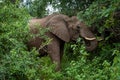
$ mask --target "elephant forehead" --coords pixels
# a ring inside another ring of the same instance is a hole
[[[76,20],[71,23],[75,25],[80,25],[81,22],[78,20]]]
[[[85,29],[81,29],[81,33],[83,37],[86,37],[91,38],[95,37],[93,33],[87,28],[83,28]]]

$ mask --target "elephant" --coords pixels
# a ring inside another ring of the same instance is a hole
[[[40,54],[45,55],[43,54],[48,54],[50,57],[53,63],[56,63],[56,69],[54,70],[59,71],[61,69],[60,65],[63,54],[64,46],[64,44],[68,42],[75,41],[78,39],[76,38],[82,37],[85,41],[86,45],[86,49],[89,51],[92,51],[96,49],[98,42],[95,36],[89,29],[85,24],[84,22],[77,20],[79,19],[75,16],[69,17],[67,15],[61,14],[52,14],[50,15],[45,17],[41,19],[31,19],[29,22],[30,33],[33,34],[37,35],[39,32],[38,28],[42,27],[45,28],[51,28],[44,34],[47,35],[50,39],[51,37],[51,39],[50,43],[41,49],[39,51]],[[29,49],[33,48],[31,47],[36,47],[36,49],[39,49],[40,46],[44,40],[44,39],[39,36],[36,37],[31,39],[30,39],[27,44]],[[35,27],[35,24],[40,24],[40,27]]]

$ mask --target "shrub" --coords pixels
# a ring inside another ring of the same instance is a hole
[[[26,44],[26,42],[30,39],[28,38],[34,37],[34,35],[30,35],[29,32],[28,25],[27,27],[28,21],[30,17],[27,11],[24,7],[18,7],[18,4],[13,4],[8,1],[9,2],[5,1],[4,3],[4,1],[0,3],[0,6],[2,6],[0,12],[0,32],[0,68],[0,80],[33,80],[50,79],[56,79],[56,77],[59,77],[59,79],[61,75],[59,73],[55,73],[54,71],[55,65],[53,65],[48,57],[41,58],[37,57],[38,55],[38,53],[35,48],[29,52],[27,49]],[[46,31],[44,30],[39,34],[42,35]],[[47,41],[46,43],[43,44],[47,44]]]
[[[78,39],[77,43],[72,44],[74,43],[65,44],[65,48],[62,62],[62,71],[60,72],[55,72],[54,70],[55,66],[56,65],[51,63],[50,59],[48,56],[40,58],[38,57],[38,53],[35,48],[29,52],[28,50],[27,52],[26,42],[31,36],[28,31],[28,27],[27,25],[29,17],[30,17],[28,13],[25,8],[21,7],[18,7],[18,4],[12,4],[8,2],[0,2],[0,8],[1,6],[0,15],[0,44],[0,80],[62,80],[60,79],[69,80],[119,80],[120,78],[120,67],[119,69],[120,63],[120,44],[118,43],[110,43],[108,38],[112,36],[106,36],[104,41],[99,42],[99,44],[97,50],[93,52],[87,52],[83,43],[83,39]],[[115,22],[113,16],[114,11],[118,8],[117,6],[119,5],[119,1],[116,0],[112,1],[109,0],[99,1],[101,0],[93,2],[85,11],[81,11],[78,15],[79,18],[85,20],[88,25],[95,25],[99,31],[99,33],[102,33],[105,29],[118,24],[114,24]],[[101,25],[101,19],[103,23]],[[42,34],[43,36],[44,30]]]

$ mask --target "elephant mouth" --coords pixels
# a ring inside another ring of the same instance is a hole
[[[85,44],[86,46],[90,46],[90,41],[85,39],[84,38]]]
[[[89,51],[93,51],[97,46],[97,42],[96,38],[84,38],[86,49]]]

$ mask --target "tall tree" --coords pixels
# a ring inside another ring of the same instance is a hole
[[[53,3],[54,3],[53,6],[58,8],[60,12],[70,16],[77,15],[78,12],[82,10],[82,11],[86,9],[94,0],[56,0],[56,3],[54,0]]]
[[[27,5],[30,7],[28,8],[31,15],[33,16],[42,17],[42,16],[47,14],[49,12],[45,9],[49,6],[47,5],[52,5],[53,7],[51,8],[56,9],[57,9],[59,13],[61,13],[71,16],[76,15],[79,11],[84,10],[95,0],[37,0],[31,1],[33,0],[27,0]]]
[[[37,0],[31,1],[33,0],[27,0],[26,5],[28,8],[28,10],[31,16],[43,17],[43,16],[47,14],[47,12],[46,8],[48,4],[49,1],[45,0]]]

